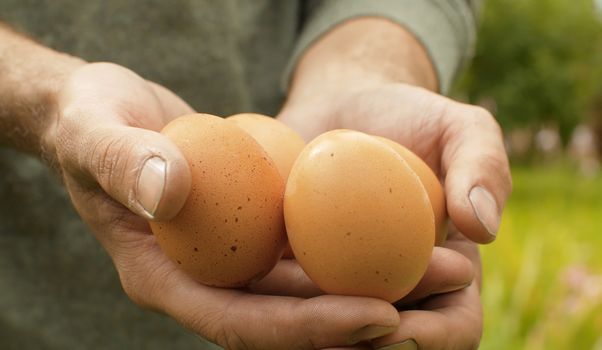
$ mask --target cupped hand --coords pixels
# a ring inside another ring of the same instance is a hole
[[[480,261],[477,245],[467,239],[451,226],[447,241],[440,247],[435,247],[425,274],[416,287],[405,297],[394,304],[400,310],[399,315],[401,323],[394,333],[372,341],[363,342],[347,349],[388,349],[395,350],[424,349],[428,350],[443,349],[461,350],[475,348],[479,343],[482,330],[482,311],[479,297],[480,281]],[[292,295],[304,298],[313,298],[324,294],[309,278],[295,261],[286,259],[279,262],[275,269],[262,280],[249,287],[253,292],[276,295]]]
[[[425,275],[411,293],[394,304],[399,309],[400,325],[394,333],[370,342],[366,341],[347,349],[388,349],[395,350],[424,349],[429,350],[444,349],[461,350],[477,348],[482,330],[482,311],[479,297],[480,269],[480,260],[476,244],[468,240],[452,226],[447,240],[442,247],[435,247]],[[251,286],[251,290],[258,293],[278,295],[293,295],[304,298],[314,298],[324,294],[309,278],[295,261],[286,259],[281,261],[272,272],[261,281]]]
[[[437,350],[441,349],[460,350],[477,349],[479,345],[483,326],[482,308],[479,295],[481,277],[479,252],[475,243],[468,240],[452,226],[447,240],[443,246],[450,250],[463,255],[472,262],[475,279],[470,285],[455,289],[451,288],[446,293],[435,293],[425,298],[421,298],[410,304],[400,306],[400,325],[396,332],[376,340],[372,341],[373,348],[381,350]]]
[[[451,222],[448,239],[443,246],[435,248],[427,272],[417,287],[405,298],[396,305],[402,309],[400,313],[401,324],[396,332],[373,342],[373,348],[436,350],[434,349],[470,349],[478,346],[482,330],[482,315],[479,293],[480,285],[480,260],[476,243],[487,243],[493,241],[498,230],[502,211],[511,189],[510,171],[500,128],[491,114],[481,108],[457,102],[422,88],[407,84],[387,82],[371,82],[323,90],[309,94],[310,98],[290,99],[281,112],[278,118],[302,134],[306,140],[332,129],[351,129],[386,137],[404,145],[426,161],[443,182],[446,195],[446,203]]]
[[[167,89],[145,80],[128,69],[108,62],[81,65],[70,73],[58,90],[56,120],[44,135],[46,156],[62,174],[74,206],[112,258],[125,292],[138,305],[166,313],[194,332],[228,349],[309,349],[348,346],[394,332],[399,324],[399,315],[393,305],[377,299],[323,295],[311,298],[254,294],[244,290],[211,288],[193,281],[183,273],[163,254],[149,228],[147,220],[168,220],[179,211],[186,199],[190,186],[190,173],[187,163],[176,147],[158,132],[170,119],[193,111],[188,105]]]
[[[491,114],[482,108],[457,102],[423,88],[401,83],[373,83],[358,87],[352,86],[318,94],[310,100],[304,99],[302,103],[290,102],[284,108],[278,117],[302,134],[308,140],[330,129],[351,129],[389,138],[407,147],[428,163],[444,183],[447,208],[450,219],[465,236],[477,243],[489,243],[495,239],[499,227],[502,210],[511,191],[511,180],[509,166],[500,127]]]

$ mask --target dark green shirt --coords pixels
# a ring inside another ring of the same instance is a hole
[[[1,0],[0,5],[0,20],[46,45],[91,61],[112,61],[130,68],[146,78],[160,83],[175,91],[197,110],[224,116],[238,112],[251,111],[274,115],[282,102],[290,73],[297,58],[309,44],[335,25],[351,17],[373,15],[386,17],[406,26],[423,42],[435,64],[442,90],[446,91],[459,68],[470,54],[474,37],[474,5],[472,1],[353,0],[300,1],[292,0],[183,0],[157,1]],[[204,348],[209,346],[165,316],[139,309],[123,293],[115,270],[110,260],[71,207],[68,197],[57,178],[38,161],[6,148],[0,148],[0,349],[177,349]]]

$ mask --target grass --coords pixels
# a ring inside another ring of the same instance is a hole
[[[556,164],[543,167],[517,167],[513,168],[514,191],[505,211],[500,232],[495,243],[482,248],[484,274],[483,301],[485,316],[485,331],[481,345],[483,350],[520,349],[532,350],[589,349],[602,350],[602,174],[592,178],[585,178],[566,164]]]

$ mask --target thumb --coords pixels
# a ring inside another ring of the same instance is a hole
[[[470,239],[478,243],[488,243],[495,239],[500,223],[502,210],[511,191],[511,176],[500,127],[491,114],[482,108],[464,105],[460,106],[456,113],[450,113],[444,120],[444,144],[442,164],[445,175],[445,187],[450,218],[459,230]]]
[[[111,123],[83,133],[78,131],[60,157],[73,177],[82,184],[91,180],[90,185],[98,184],[110,196],[137,214],[149,219],[167,220],[176,215],[184,204],[190,189],[191,177],[187,162],[179,150],[167,137],[153,131]]]

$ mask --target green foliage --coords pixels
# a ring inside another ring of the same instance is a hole
[[[602,21],[591,0],[487,0],[482,18],[477,47],[473,63],[460,85],[473,103],[485,98],[493,98],[497,106],[496,116],[505,129],[520,126],[536,126],[544,124],[558,124],[564,141],[576,124],[588,115],[595,96],[602,93]]]
[[[513,168],[514,192],[505,211],[500,233],[493,244],[482,247],[484,276],[482,297],[485,317],[485,330],[481,350],[519,349],[532,350],[602,349],[602,234],[602,199],[602,175],[592,179],[584,178],[566,165],[542,168]]]

